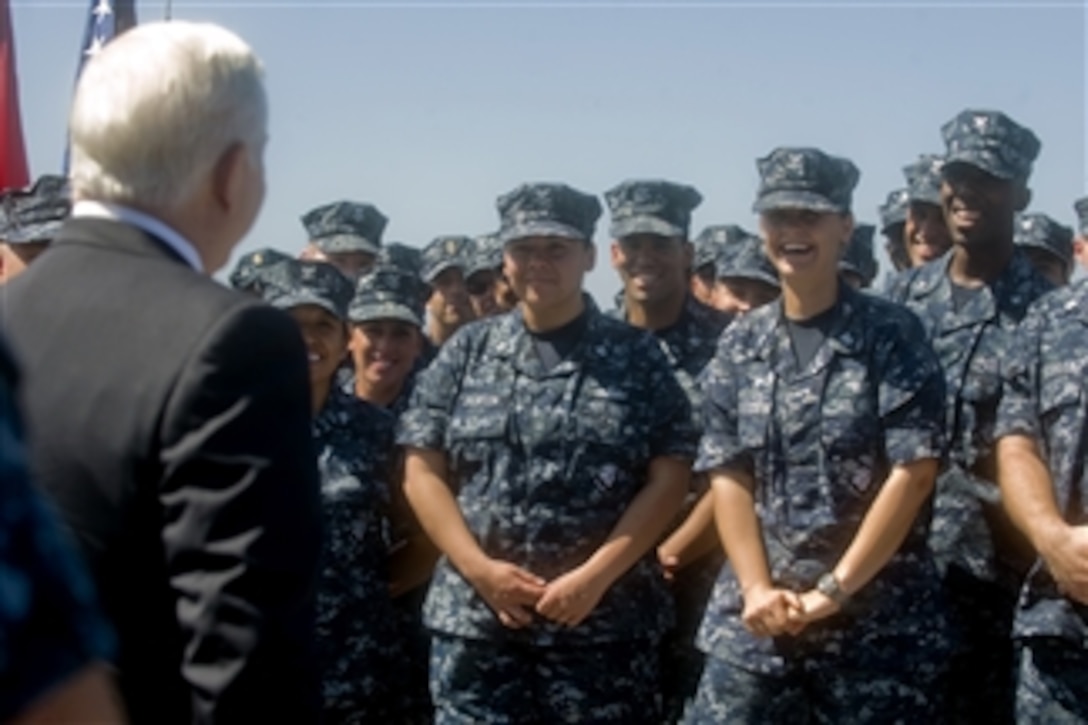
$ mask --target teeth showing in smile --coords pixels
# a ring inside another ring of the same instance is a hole
[[[310,353],[308,357],[309,362],[312,363],[321,362],[321,356],[315,353]]]
[[[790,254],[799,254],[811,251],[811,247],[807,245],[791,244],[782,247],[783,252]]]

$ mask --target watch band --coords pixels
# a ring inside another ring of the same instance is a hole
[[[839,581],[832,571],[823,574],[817,582],[816,589],[840,606],[850,597],[843,589]]]

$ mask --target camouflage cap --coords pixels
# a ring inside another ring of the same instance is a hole
[[[668,237],[688,238],[692,211],[702,202],[702,195],[693,187],[662,180],[627,180],[605,192],[604,196],[610,211],[611,220],[610,235],[617,240],[635,234],[652,234]]]
[[[777,148],[769,156],[756,160],[761,180],[753,210],[757,213],[781,209],[800,209],[830,213],[850,213],[853,193],[861,173],[852,162],[844,158],[831,156],[815,148]]]
[[[422,269],[423,260],[421,249],[398,242],[391,242],[384,245],[378,255],[378,264],[395,266],[412,275],[418,277]]]
[[[350,280],[331,264],[325,262],[288,259],[267,269],[264,275],[267,281],[261,296],[271,305],[285,310],[305,305],[316,305],[335,315],[342,320],[346,319],[348,307],[353,295],[353,286]]]
[[[443,236],[435,239],[425,246],[422,252],[422,260],[420,278],[429,285],[440,274],[448,268],[460,268],[464,274],[469,266],[470,256],[473,250],[473,240],[466,236]]]
[[[323,253],[365,252],[378,255],[381,247],[381,237],[389,220],[372,204],[343,201],[338,201],[315,208],[303,215],[302,222],[310,238]]]
[[[469,262],[465,274],[467,278],[478,272],[489,270],[499,270],[503,265],[503,248],[497,233],[478,236],[473,241],[469,256]]]
[[[396,320],[406,322],[417,327],[422,327],[423,311],[418,289],[418,278],[397,267],[390,265],[380,265],[362,277],[359,281],[348,310],[348,319],[353,323],[361,323],[379,320]]]
[[[1088,197],[1084,197],[1077,200],[1074,205],[1074,209],[1078,217],[1078,221],[1079,231],[1081,236],[1088,236]]]
[[[942,126],[941,133],[947,148],[945,168],[962,163],[971,165],[1001,179],[1010,180],[1026,180],[1031,174],[1033,164],[1041,148],[1041,143],[1032,131],[1018,124],[1001,112],[969,109],[962,112]]]
[[[909,202],[909,190],[904,188],[894,190],[888,193],[883,204],[877,209],[881,220],[881,233],[887,233],[890,228],[898,224],[905,224]]]
[[[1044,250],[1062,261],[1069,270],[1072,266],[1074,260],[1073,251],[1073,243],[1074,233],[1072,228],[1061,224],[1047,215],[1040,213],[1026,213],[1017,216],[1014,234],[1014,241],[1017,245]]]
[[[69,186],[66,178],[54,175],[44,175],[36,180],[34,184],[27,188],[7,190],[0,195],[0,241],[13,244],[49,242],[54,238],[71,210],[71,199]]]
[[[758,281],[776,288],[781,286],[776,268],[766,254],[762,238],[754,235],[750,235],[724,248],[716,261],[716,279],[745,279]]]
[[[873,250],[873,240],[876,230],[874,225],[866,224],[859,224],[855,226],[851,237],[845,248],[838,266],[840,271],[850,271],[862,278],[866,286],[870,285],[875,278],[878,270],[877,262]]]
[[[907,181],[909,201],[932,204],[939,206],[941,202],[940,190],[941,186],[941,168],[944,162],[944,157],[932,154],[926,154],[920,156],[915,162],[902,168]]]
[[[694,240],[694,254],[693,267],[697,269],[712,264],[716,264],[719,257],[725,249],[731,247],[753,235],[738,225],[728,224],[724,225],[713,225],[705,227]]]
[[[261,248],[242,256],[229,276],[229,281],[232,287],[241,291],[254,292],[258,294],[263,294],[263,288],[267,281],[264,274],[267,269],[278,263],[291,260],[290,256],[271,248]]]
[[[535,236],[552,236],[592,241],[596,224],[602,212],[602,207],[597,197],[577,190],[565,184],[557,183],[533,183],[521,185],[497,199],[497,207],[501,223],[499,233],[500,242],[504,245],[514,240]]]

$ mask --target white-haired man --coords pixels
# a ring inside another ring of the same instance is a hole
[[[241,39],[216,26],[177,22],[145,24],[121,35],[85,66],[70,117],[73,210],[47,255],[5,288],[0,316],[26,372],[25,396],[34,471],[83,547],[105,611],[119,634],[116,674],[130,717],[138,722],[315,722],[320,703],[312,651],[313,594],[320,549],[318,483],[311,443],[307,357],[297,327],[289,317],[210,280],[251,226],[263,201],[267,105],[259,60]]]

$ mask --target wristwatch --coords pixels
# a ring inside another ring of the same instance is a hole
[[[833,601],[836,605],[842,606],[850,596],[843,589],[839,581],[832,571],[828,571],[819,578],[816,584],[816,590],[823,594]]]

